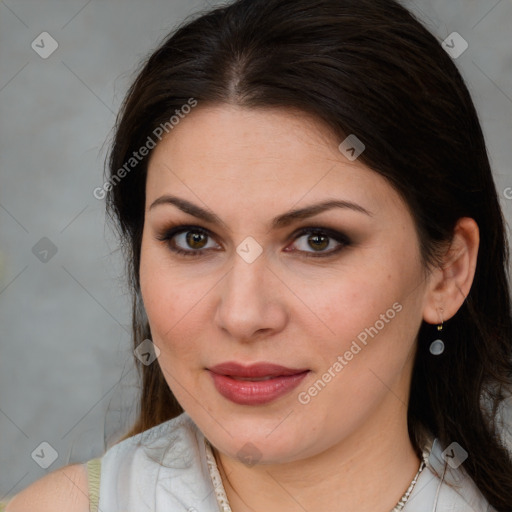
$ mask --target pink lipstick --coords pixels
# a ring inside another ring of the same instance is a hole
[[[269,363],[258,363],[247,366],[234,362],[226,362],[209,368],[215,387],[220,394],[232,402],[242,405],[260,405],[268,403],[288,393],[299,385],[309,371],[308,369],[295,369]]]

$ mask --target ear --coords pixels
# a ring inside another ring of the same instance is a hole
[[[476,267],[479,244],[479,229],[477,224],[472,218],[464,217],[458,220],[455,227],[453,239],[440,265],[432,270],[429,281],[423,313],[423,319],[429,324],[437,324],[447,320],[454,316],[461,306],[469,293],[474,277]]]

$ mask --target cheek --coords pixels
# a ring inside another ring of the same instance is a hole
[[[331,435],[336,436],[340,425],[345,425],[347,431],[357,426],[385,397],[392,388],[391,395],[406,403],[407,387],[404,383],[414,354],[415,337],[421,321],[421,292],[419,288],[412,295],[407,284],[409,278],[396,275],[388,282],[387,276],[380,282],[367,273],[364,279],[354,277],[337,286],[328,287],[323,295],[318,294],[314,303],[320,307],[322,317],[332,332],[323,327],[327,335],[316,339],[314,355],[315,366],[313,375],[298,391],[298,402],[305,405],[310,416],[319,418],[332,428]],[[314,332],[312,322],[307,329],[310,334]]]
[[[200,316],[202,311],[200,298],[204,293],[204,283],[184,277],[182,273],[176,272],[169,264],[169,260],[162,251],[143,242],[141,252],[140,277],[141,292],[145,308],[151,328],[153,341],[161,351],[160,364],[167,366],[167,359],[172,356],[175,364],[189,359],[196,351],[194,340],[199,339],[197,332],[203,324],[203,320]]]
[[[368,366],[370,360],[378,366],[390,364],[389,372],[403,365],[408,356],[421,322],[422,295],[424,290],[421,266],[414,253],[409,258],[399,257],[383,252],[382,257],[373,261],[365,260],[351,266],[328,279],[323,279],[321,287],[308,287],[307,296],[305,286],[297,293],[308,298],[307,304],[311,305],[309,313],[303,318],[308,318],[307,330],[312,334],[316,329],[324,335],[317,336],[315,346],[324,364],[328,369],[336,360],[337,356],[347,354],[351,366],[357,366],[356,359],[361,364]]]
[[[368,267],[359,270],[351,267],[331,275],[323,275],[316,283],[297,280],[295,290],[298,297],[302,298],[309,311],[303,318],[307,318],[311,329],[316,322],[318,328],[327,337],[331,336],[348,338],[356,335],[360,329],[372,324],[397,300],[398,291],[395,283],[386,283],[379,272],[374,272]]]

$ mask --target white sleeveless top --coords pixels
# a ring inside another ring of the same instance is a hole
[[[186,412],[177,417],[142,433],[123,441],[109,449],[101,459],[99,510],[103,512],[231,512],[214,457],[208,442]],[[437,440],[429,439],[422,455],[427,467],[420,473],[402,512],[495,512],[460,465],[456,470],[443,460],[442,449]]]

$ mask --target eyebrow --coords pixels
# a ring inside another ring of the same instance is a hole
[[[276,229],[285,227],[296,221],[311,217],[330,209],[337,208],[349,209],[370,216],[374,215],[372,213],[360,205],[349,201],[341,200],[328,200],[317,203],[298,209],[291,210],[274,218],[271,223],[272,229]],[[158,198],[150,205],[149,210],[155,208],[156,206],[170,204],[175,206],[186,213],[213,224],[225,224],[219,217],[210,210],[201,207],[181,198],[170,195],[165,195]]]

